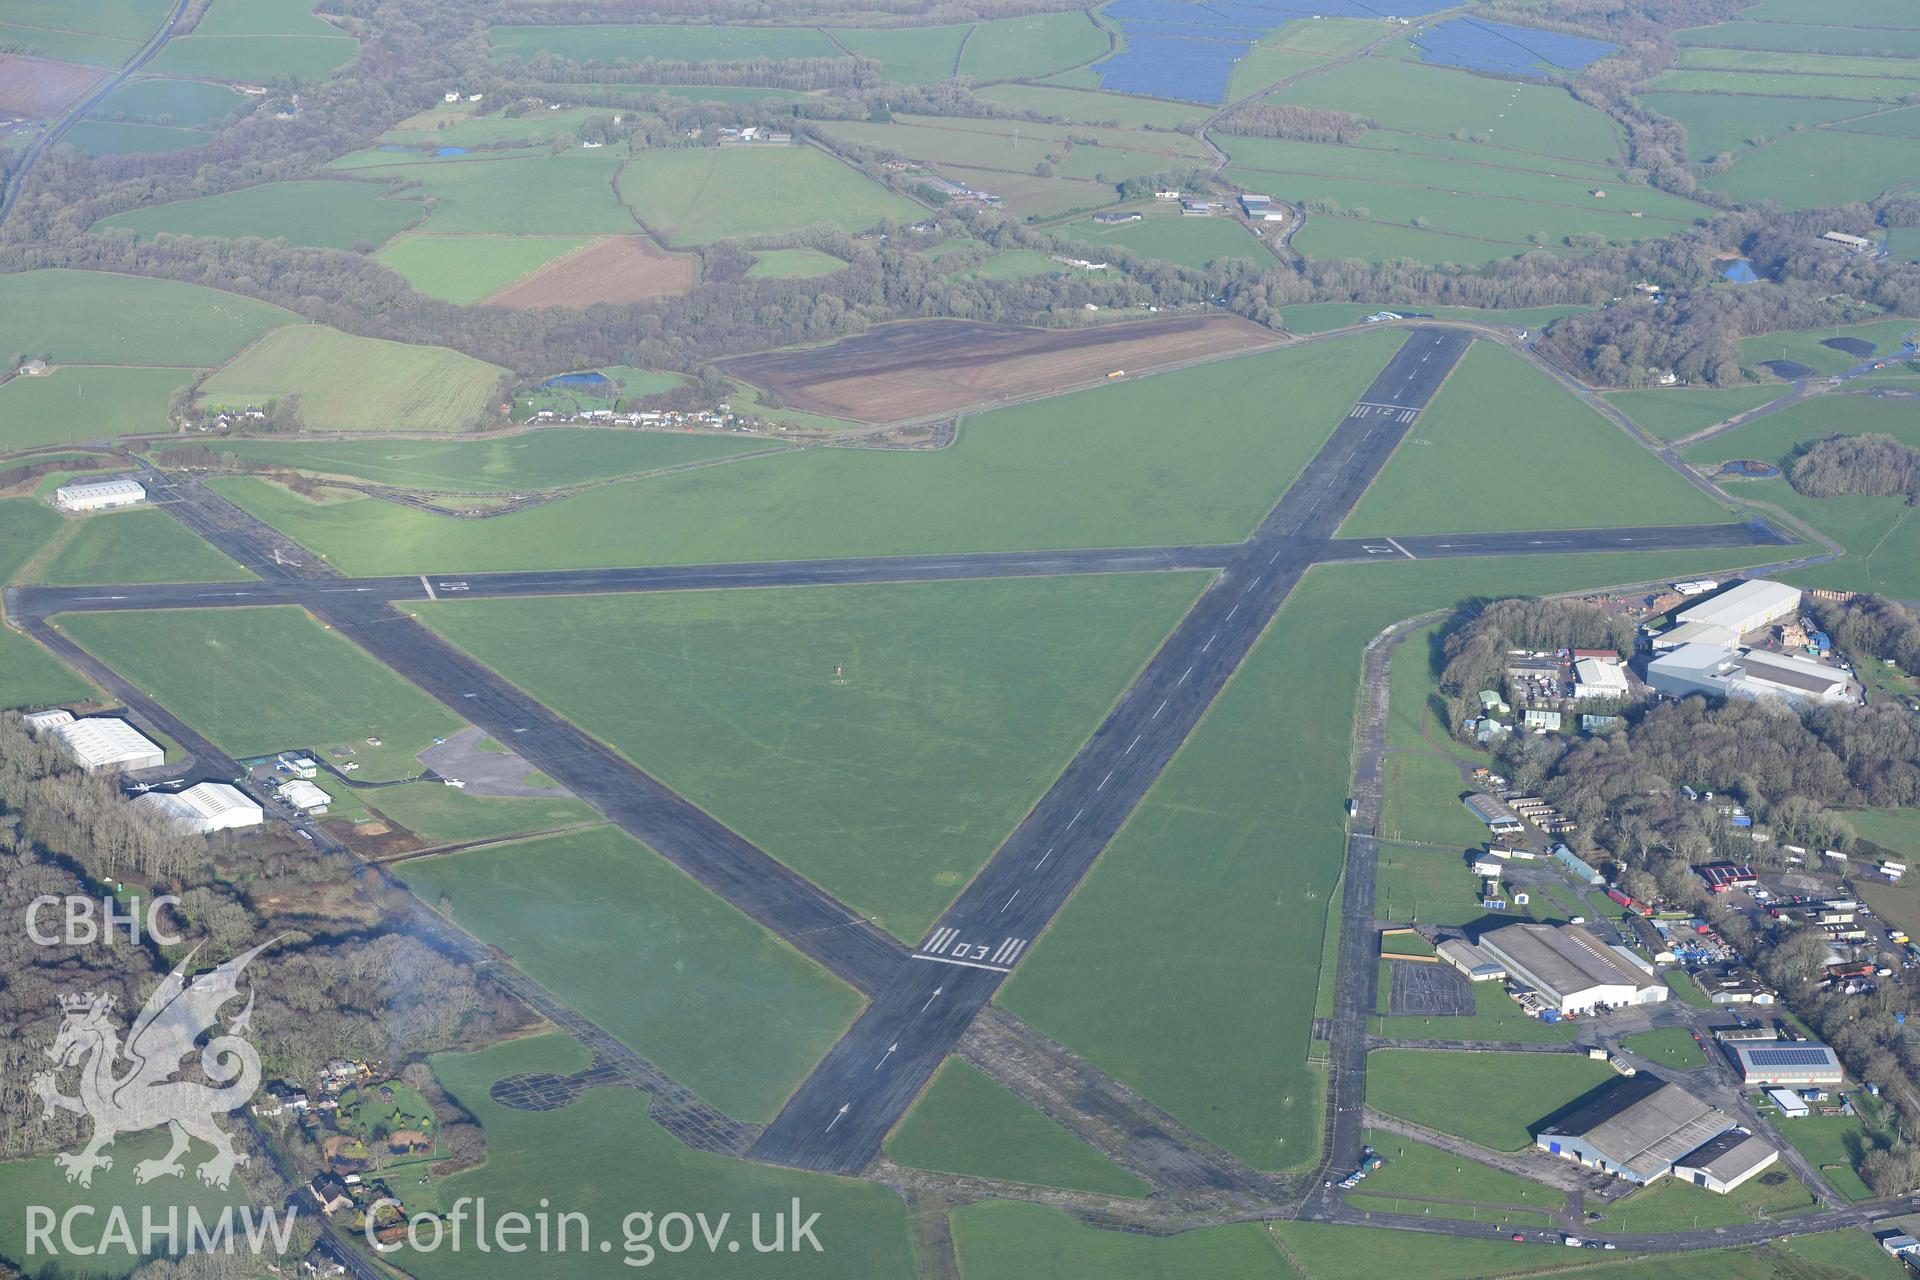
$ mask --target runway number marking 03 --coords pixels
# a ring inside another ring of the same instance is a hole
[[[989,943],[975,943],[962,938],[959,928],[942,927],[935,930],[922,948],[914,954],[914,958],[1010,973],[1011,966],[1027,945],[1028,939],[1006,936],[996,945]]]

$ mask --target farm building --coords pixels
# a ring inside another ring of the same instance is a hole
[[[198,834],[260,825],[265,819],[261,807],[236,788],[224,783],[202,782],[177,793],[150,791],[136,797],[133,803]]]
[[[1668,998],[1669,987],[1645,973],[1581,926],[1519,923],[1493,930],[1475,939],[1479,949],[1506,968],[1509,978],[1529,986],[1564,1015],[1589,1012],[1599,1005],[1619,1006],[1656,1004]]]
[[[164,750],[125,721],[109,717],[89,717],[69,720],[49,726],[50,731],[85,772],[147,769],[164,764]]]
[[[1844,1082],[1844,1072],[1834,1051],[1823,1043],[1801,1042],[1732,1043],[1726,1046],[1743,1083],[1749,1086],[1793,1086],[1838,1085]]]
[[[1464,797],[1463,802],[1467,808],[1495,834],[1519,833],[1523,828],[1518,816],[1505,804],[1494,797],[1479,793],[1474,793]]]
[[[1872,247],[1873,242],[1866,238],[1835,230],[1831,230],[1822,234],[1821,238],[1825,241],[1843,246],[1855,252],[1860,252]]]
[[[1626,671],[1620,664],[1595,658],[1578,658],[1574,665],[1575,676],[1574,697],[1578,699],[1626,697],[1631,692]]]
[[[1544,1127],[1534,1140],[1538,1148],[1638,1184],[1650,1183],[1670,1173],[1695,1152],[1736,1125],[1732,1117],[1673,1084],[1645,1072],[1619,1080],[1555,1124]]]
[[[1790,703],[1850,701],[1849,679],[1845,671],[1803,658],[1705,643],[1690,643],[1670,651],[1648,663],[1647,682],[1659,692],[1676,698],[1696,694],[1712,697],[1778,698]]]
[[[1736,636],[1743,636],[1797,612],[1802,598],[1801,589],[1765,580],[1753,580],[1743,582],[1700,603],[1692,605],[1675,615],[1677,624],[1683,625],[1699,623],[1725,628]]]
[[[103,510],[132,505],[145,501],[147,495],[143,486],[129,477],[118,477],[60,486],[55,492],[55,505],[63,510],[76,513]]]
[[[1742,1130],[1732,1129],[1717,1136],[1675,1164],[1671,1173],[1675,1178],[1721,1194],[1727,1194],[1775,1163],[1779,1157],[1779,1152],[1763,1140]]]

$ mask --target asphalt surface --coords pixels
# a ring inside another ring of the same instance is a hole
[[[801,1086],[752,1149],[755,1156],[771,1162],[843,1174],[856,1174],[878,1154],[882,1141],[966,1029],[1095,862],[1240,664],[1315,556],[1371,482],[1471,340],[1460,332],[1414,329],[1405,344],[1177,628],[1057,781],[931,931],[912,957]]]

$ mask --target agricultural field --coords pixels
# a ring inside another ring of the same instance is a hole
[[[1204,144],[1182,133],[1044,124],[1025,120],[898,115],[887,123],[837,122],[828,127],[833,136],[866,147],[890,150],[905,158],[939,166],[944,172],[953,166],[999,173],[1002,177],[1028,174],[1049,154],[1061,158],[1054,168],[1060,178],[1086,180],[1102,174],[1108,182],[1203,163],[1207,154]],[[999,193],[997,179],[980,179],[976,184]]]
[[[848,265],[844,260],[820,251],[806,248],[758,250],[754,262],[746,273],[748,279],[803,279],[823,277],[844,270]]]
[[[1781,396],[1780,388],[1771,386],[1747,387],[1723,388],[1674,388],[1606,393],[1607,402],[1651,434],[1663,440],[1679,440],[1769,403]]]
[[[1290,1272],[1259,1224],[1245,1223],[1206,1228],[1161,1238],[1089,1227],[1062,1210],[1043,1204],[988,1201],[965,1206],[951,1214],[953,1240],[963,1273],[970,1280],[1028,1280],[1039,1275],[1055,1280],[1164,1280],[1184,1276],[1205,1276],[1217,1280],[1270,1280]]]
[[[853,54],[880,62],[887,81],[900,84],[932,84],[950,80],[954,75],[962,46],[975,29],[971,25],[871,29],[835,28],[828,33],[834,42]]]
[[[1800,125],[1809,126],[1856,118],[1878,108],[1856,101],[1799,97],[1769,97],[1757,94],[1653,93],[1639,95],[1642,105],[1678,121],[1687,132],[1690,158],[1703,162],[1724,154],[1737,154],[1757,143],[1781,137]]]
[[[1205,107],[1111,93],[1104,93],[1037,85],[1008,83],[979,90],[974,96],[1014,111],[1033,111],[1068,121],[1128,128],[1172,129],[1180,124],[1204,119],[1209,113]]]
[[[0,22],[0,40],[10,52],[0,56],[0,65],[11,68],[9,86],[17,89],[21,86],[20,75],[27,72],[55,77],[54,84],[68,73],[47,72],[34,66],[39,61],[85,65],[98,69],[117,69],[138,52],[146,36],[144,32],[136,39],[65,29]],[[21,104],[14,100],[10,108],[17,110]],[[157,26],[161,16],[157,14],[152,25]]]
[[[176,394],[190,384],[197,371],[191,369],[74,365],[62,365],[41,376],[18,376],[0,384],[0,452],[52,444],[108,439],[118,435],[169,432],[168,406]]]
[[[213,135],[207,131],[131,123],[84,120],[69,128],[60,141],[88,155],[159,154],[199,146],[210,140]]]
[[[490,31],[494,57],[529,60],[543,53],[571,61],[609,63],[734,61],[844,57],[829,36],[814,27],[739,27],[671,24],[625,25],[612,24],[564,26],[496,26]]]
[[[200,384],[202,403],[238,407],[299,395],[299,419],[308,430],[460,431],[486,413],[505,371],[444,348],[426,347],[352,336],[323,326],[293,326],[269,334]]]
[[[11,117],[51,118],[58,115],[87,94],[103,77],[99,69],[79,64],[27,57],[12,52],[0,53],[0,111]]]
[[[126,228],[143,240],[159,234],[237,237],[283,238],[293,245],[346,249],[365,242],[378,245],[420,220],[424,211],[415,193],[395,197],[374,183],[339,180],[297,180],[261,184],[216,195],[166,203],[112,215],[95,224],[95,229]]]
[[[348,757],[360,764],[359,779],[369,781],[415,775],[421,768],[412,755],[460,727],[458,720],[422,692],[296,607],[65,614],[56,621],[63,631],[229,753],[243,758],[295,747],[318,749],[333,761]]]
[[[1346,753],[1324,750],[1324,726],[1350,724],[1364,644],[1389,622],[1483,593],[1536,594],[1756,561],[1764,548],[1727,553],[1504,559],[1497,564],[1399,562],[1317,568],[1302,582],[1238,675],[1002,991],[1000,1004],[1241,1157],[1265,1169],[1298,1166],[1314,1158],[1321,1129],[1321,1073],[1306,1057],[1316,991],[1298,975],[1317,971],[1345,846]]]
[[[574,107],[561,110],[528,111],[514,116],[501,112],[483,112],[464,102],[439,104],[404,120],[378,137],[381,150],[392,147],[429,149],[495,147],[505,144],[535,144],[563,138],[571,141],[585,121],[610,115],[606,108]]]
[[[312,0],[214,0],[190,34],[170,40],[147,69],[155,73],[198,79],[253,84],[287,83],[298,89],[322,82],[357,54],[356,40],[313,14]]]
[[[1283,316],[1287,330],[1295,334],[1310,335],[1359,324],[1366,316],[1391,307],[1370,303],[1328,302],[1286,307]],[[1543,329],[1554,320],[1586,309],[1572,306],[1547,306],[1531,308],[1485,309],[1458,307],[1439,307],[1430,309],[1439,318],[1530,330]]]
[[[0,627],[0,709],[39,706],[93,696],[91,685],[33,641],[10,627]],[[50,507],[33,497],[0,498],[0,585],[13,580],[62,530],[64,521]]]
[[[209,125],[223,119],[247,101],[245,96],[225,86],[198,81],[143,77],[121,84],[92,111],[93,118],[168,125],[184,128]]]
[[[242,461],[407,488],[519,492],[554,488],[667,468],[766,447],[764,442],[694,434],[671,434],[614,429],[562,428],[477,440],[407,440],[300,442],[237,440],[220,442],[219,451]]]
[[[296,320],[294,314],[267,303],[192,284],[102,272],[41,270],[0,276],[0,349],[44,357],[52,364],[137,365],[201,368],[217,365],[271,327]]]
[[[69,523],[69,535],[34,574],[36,581],[55,585],[77,585],[146,582],[206,582],[233,581],[254,576],[160,510],[136,508],[131,510],[99,513]]]
[[[868,422],[891,422],[1027,399],[1124,374],[1137,375],[1199,359],[1258,349],[1274,342],[1271,332],[1235,318],[1189,314],[1071,330],[1041,330],[949,320],[888,324],[824,347],[790,349],[724,361],[727,371],[779,396],[782,402],[817,413]]]
[[[1772,198],[1788,208],[1808,208],[1873,199],[1889,189],[1909,183],[1920,169],[1920,139],[1821,128],[1788,136],[1752,152],[1711,180],[1711,186],[1736,200],[1755,202]],[[1911,91],[1920,94],[1920,81],[1912,82]]]
[[[415,152],[405,159],[386,153],[395,163],[354,165],[354,175],[377,181],[418,181],[422,189],[411,196],[430,195],[435,201],[431,215],[414,230],[438,234],[555,235],[632,234],[639,229],[613,189],[613,178],[623,162],[624,147],[575,148],[559,152],[482,152],[439,159],[423,159]]]
[[[402,275],[418,292],[463,306],[478,303],[592,242],[588,238],[537,236],[458,236],[406,233],[389,242],[375,257]]]
[[[1220,258],[1239,257],[1259,262],[1267,259],[1269,250],[1236,220],[1225,218],[1187,218],[1176,213],[1149,214],[1137,222],[1109,226],[1086,219],[1068,224],[1062,231],[1070,239],[1096,248],[1119,247],[1144,258],[1170,262],[1199,269]]]
[[[611,1251],[403,1252],[394,1259],[421,1280],[567,1280],[632,1276],[641,1257],[680,1263],[650,1244],[650,1255],[622,1242],[621,1225],[636,1205],[700,1207],[710,1221],[731,1214],[731,1233],[743,1233],[755,1211],[768,1223],[796,1200],[820,1217],[815,1230],[823,1252],[804,1249],[770,1258],[744,1250],[690,1256],[701,1275],[723,1280],[779,1274],[801,1280],[836,1280],[849,1276],[905,1276],[913,1271],[905,1207],[899,1196],[881,1186],[695,1153],[649,1119],[647,1094],[628,1088],[588,1088],[570,1105],[547,1113],[511,1110],[488,1093],[496,1080],[527,1073],[573,1073],[587,1067],[586,1054],[560,1034],[504,1041],[479,1053],[438,1055],[430,1062],[441,1085],[484,1127],[488,1158],[480,1167],[407,1189],[408,1209],[446,1209],[462,1198],[484,1198],[490,1213],[538,1213],[540,1200],[564,1193],[569,1211],[584,1214]]]
[[[887,219],[914,221],[922,210],[824,153],[807,146],[697,148],[641,151],[619,172],[618,192],[648,229],[673,246],[703,244],[723,239],[790,233],[822,225],[845,231],[861,231]]]
[[[1147,1186],[1010,1093],[962,1058],[949,1058],[885,1146],[888,1156],[900,1165],[1119,1196],[1145,1195]]]
[[[695,255],[666,253],[647,235],[625,235],[602,238],[574,253],[550,262],[534,273],[481,299],[484,304],[514,308],[557,306],[580,309],[599,304],[630,303],[689,292],[698,279],[699,263]]]
[[[766,1121],[857,1012],[860,999],[836,979],[635,840],[610,826],[402,863],[397,872],[422,900],[450,913],[455,922],[508,953],[515,965],[708,1101],[739,1120]]]
[[[1487,342],[1470,349],[1341,530],[1347,536],[1718,522],[1728,513],[1643,449],[1634,440],[1513,353]],[[1608,476],[1606,484],[1563,482],[1549,462],[1529,482],[1502,488],[1498,499],[1473,499],[1497,475],[1520,479],[1534,469],[1532,458],[1580,456],[1584,476]],[[1522,436],[1529,442],[1528,457],[1515,456],[1510,445]]]
[[[1028,279],[1066,273],[1084,273],[1056,262],[1048,255],[1035,250],[1010,250],[995,255],[974,266],[949,272],[959,279]]]
[[[959,62],[959,75],[981,83],[1037,78],[1090,61],[1107,53],[1111,42],[1107,32],[1083,10],[1067,10],[978,23],[968,39]]]
[[[1498,1151],[1515,1151],[1532,1145],[1531,1128],[1594,1088],[1618,1078],[1610,1066],[1582,1056],[1528,1053],[1462,1053],[1416,1050],[1376,1050],[1368,1056],[1368,1103],[1383,1111]],[[1480,1093],[1472,1104],[1462,1105],[1472,1081],[1491,1077],[1502,1082],[1499,1091]]]
[[[1204,586],[1204,575],[1152,574],[1089,578],[437,603],[416,609],[424,622],[802,874],[902,938],[917,938],[1032,806]],[[571,637],[564,650],[542,642],[558,625]]]

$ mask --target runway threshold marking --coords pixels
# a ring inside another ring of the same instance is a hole
[[[435,592],[433,586],[425,574],[420,576],[420,581],[429,599],[437,601],[438,597]]]
[[[1013,962],[1025,949],[1029,939],[1003,934],[997,946],[986,943],[973,943],[962,938],[959,928],[943,926],[935,931],[924,945],[913,954],[912,958],[1006,973]],[[1020,894],[1017,890],[1001,910],[1005,911]]]
[[[1408,551],[1392,537],[1388,537],[1383,539],[1408,559],[1416,559],[1415,555]]]

